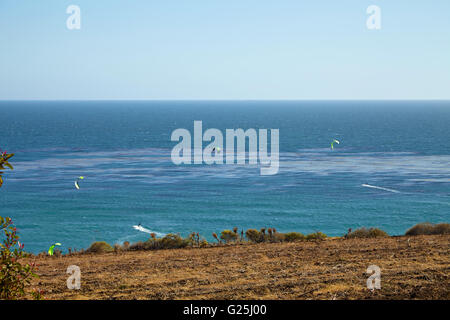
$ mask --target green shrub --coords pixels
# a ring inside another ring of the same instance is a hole
[[[227,243],[234,241],[237,241],[238,237],[237,233],[230,230],[225,230],[221,232],[221,234],[220,238],[226,242]]]
[[[130,248],[132,250],[149,250],[170,249],[183,248],[189,246],[193,246],[194,243],[192,237],[190,237],[183,239],[180,235],[176,234],[168,234],[162,238],[151,238],[145,242],[138,242],[131,245]]]
[[[87,250],[87,252],[94,253],[105,253],[114,251],[114,248],[109,244],[104,241],[99,241],[91,244],[91,245]]]
[[[431,235],[446,234],[450,234],[450,224],[446,223],[434,224],[429,223],[425,222],[427,223],[421,223],[414,226],[408,230],[405,234],[405,235],[409,236],[420,235]]]
[[[200,239],[199,246],[200,248],[204,248],[209,246],[209,244],[206,239],[202,239],[201,241]]]
[[[216,233],[212,233],[212,236],[217,240],[219,244],[221,244],[221,240],[219,238]]]
[[[143,241],[139,241],[130,245],[129,246],[129,250],[145,250],[147,246]]]
[[[328,237],[327,236],[327,235],[321,232],[315,232],[317,233],[312,233],[307,235],[306,238],[308,240],[322,240]]]
[[[32,265],[19,263],[21,259],[26,257],[24,250],[23,252],[24,245],[19,242],[19,237],[16,232],[16,228],[13,225],[11,218],[4,218],[0,216],[0,231],[4,236],[4,240],[0,244],[0,300],[8,300],[17,299],[25,295],[25,289],[26,285],[30,284],[32,277],[38,277],[34,272],[35,266],[33,262]]]
[[[270,241],[273,242],[281,242],[286,241],[286,235],[282,233],[280,233],[276,232],[278,233],[273,233],[270,237]]]
[[[249,241],[258,243],[260,242],[264,242],[265,238],[263,234],[255,229],[248,229],[245,233],[246,236]]]
[[[3,184],[3,180],[2,176],[3,174],[3,170],[7,169],[5,167],[5,166],[10,169],[13,170],[13,166],[10,164],[8,160],[13,156],[15,155],[13,154],[7,154],[5,150],[4,152],[0,151],[0,152],[0,188]]]
[[[377,228],[372,228],[368,229],[363,227],[363,228],[358,229],[346,235],[347,238],[369,238],[384,237],[388,237],[389,235],[384,231]]]
[[[203,243],[204,238],[200,236],[201,235],[197,232],[193,232],[189,235],[188,240],[190,245],[194,247],[195,246],[200,247],[201,243],[202,241]]]
[[[31,293],[31,297],[32,296],[34,300],[43,300],[45,299],[43,293],[44,295],[44,291],[39,288],[33,288],[33,289]]]
[[[284,241],[291,242],[295,241],[304,240],[305,238],[306,237],[302,234],[297,232],[289,232],[284,234]]]
[[[183,239],[180,235],[176,234],[168,234],[160,240],[162,245],[162,248],[166,249],[183,248],[188,246],[191,245],[190,241],[187,239]]]
[[[439,234],[443,235],[446,234],[450,234],[450,224],[448,223],[439,223],[441,224],[436,224],[434,228],[434,234]]]

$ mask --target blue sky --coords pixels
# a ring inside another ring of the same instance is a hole
[[[0,100],[23,99],[262,99],[450,99],[450,0],[419,1],[399,0],[270,0],[135,0],[131,1],[107,0],[0,0]],[[368,5],[377,5],[382,9],[382,30],[368,30],[366,26]],[[81,30],[68,30],[66,8],[73,3],[81,8]]]

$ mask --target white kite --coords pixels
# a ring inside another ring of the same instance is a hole
[[[82,176],[78,177],[78,179],[74,182],[76,189],[80,190],[78,189],[80,189],[78,182],[79,180],[83,180],[84,178],[85,177]]]

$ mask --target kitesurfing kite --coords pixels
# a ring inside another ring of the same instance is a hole
[[[334,147],[334,143],[340,144],[340,142],[338,140],[334,139],[331,143],[331,148],[333,151]]]
[[[79,189],[80,189],[78,182],[79,180],[83,180],[84,178],[85,177],[81,176],[74,182],[76,188]]]
[[[49,248],[48,253],[51,257],[53,255],[55,246],[61,246],[61,243],[56,243],[54,244]]]

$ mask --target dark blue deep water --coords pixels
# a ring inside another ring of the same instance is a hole
[[[147,239],[149,235],[131,227],[139,223],[148,229],[160,233],[179,233],[184,236],[194,230],[210,240],[211,233],[235,227],[246,228],[276,227],[279,232],[292,231],[307,233],[319,230],[333,236],[343,235],[349,227],[379,227],[391,234],[401,234],[418,222],[450,222],[450,102],[128,102],[0,102],[0,148],[16,154],[11,160],[15,170],[5,172],[5,182],[0,191],[1,216],[12,216],[27,251],[43,252],[55,241],[62,243],[64,252],[68,248],[87,248],[92,241],[103,240],[112,243],[133,242]],[[193,120],[203,120],[203,128],[234,129],[264,128],[280,130],[280,169],[277,175],[261,177],[258,165],[174,165],[170,158],[171,149],[177,143],[169,141],[172,130],[185,128],[193,132]],[[80,190],[75,190],[74,181],[80,175],[84,176]],[[341,143],[332,152],[330,146],[332,139],[339,139]],[[391,190],[363,187],[362,183]]]

